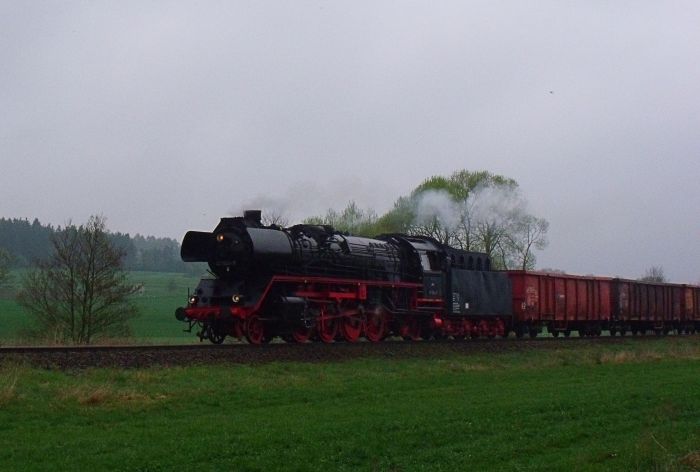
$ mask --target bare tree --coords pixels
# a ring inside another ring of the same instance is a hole
[[[664,273],[663,267],[659,266],[652,266],[646,270],[644,276],[643,276],[637,280],[645,282],[664,283],[668,281]]]
[[[35,267],[25,277],[17,297],[19,303],[34,317],[37,334],[52,338],[56,341],[80,344],[89,344],[99,337],[114,336],[128,336],[130,332],[128,321],[138,314],[130,298],[138,288],[128,282],[126,274],[120,269],[124,252],[112,245],[105,228],[105,219],[101,216],[91,216],[87,224],[76,227],[69,224],[66,228],[57,232],[52,238],[53,254],[48,260],[37,262]]]
[[[446,225],[441,221],[439,216],[435,215],[423,219],[418,222],[413,224],[409,229],[409,233],[414,235],[430,237],[446,245],[455,245],[457,242],[456,233],[450,226]]]
[[[506,244],[509,248],[507,252],[513,256],[514,260],[514,264],[507,267],[512,268],[518,268],[522,270],[530,270],[534,269],[536,260],[533,249],[541,250],[545,248],[548,242],[546,236],[550,224],[546,220],[530,215],[525,215],[516,222],[511,232],[507,233],[506,238]]]
[[[459,222],[455,238],[460,248],[466,251],[474,251],[480,249],[476,229],[477,222],[475,216],[476,212],[475,209],[476,199],[468,196],[462,200],[460,207],[460,213]]]
[[[285,216],[283,211],[275,208],[270,208],[272,209],[263,210],[262,215],[261,221],[263,225],[269,226],[274,225],[282,227],[285,227],[289,225],[289,219]]]

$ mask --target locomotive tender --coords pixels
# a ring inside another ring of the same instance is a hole
[[[182,243],[181,256],[184,262],[207,262],[212,276],[201,280],[185,307],[176,309],[176,318],[187,323],[190,331],[197,326],[199,338],[219,344],[228,336],[244,337],[252,344],[266,343],[277,335],[288,342],[306,342],[317,340],[328,343],[343,339],[351,343],[363,337],[377,343],[390,335],[413,340],[451,336],[455,338],[507,336],[510,331],[537,337],[543,326],[556,335],[578,330],[581,334],[596,335],[604,329],[614,333],[676,330],[689,333],[700,327],[700,287],[665,284],[649,284],[605,278],[564,276],[520,271],[493,271],[487,254],[454,249],[428,237],[390,234],[369,238],[346,235],[322,225],[297,225],[287,228],[261,224],[261,211],[246,211],[242,217],[223,218],[212,232],[187,232]]]

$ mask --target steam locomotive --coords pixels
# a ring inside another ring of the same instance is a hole
[[[375,343],[393,335],[412,340],[449,337],[453,338],[506,336],[513,330],[517,336],[536,336],[545,328],[555,335],[569,335],[574,329],[583,335],[596,335],[607,329],[613,334],[668,331],[693,332],[700,327],[700,287],[668,284],[650,284],[606,278],[568,276],[519,271],[493,271],[487,254],[451,248],[429,237],[389,234],[368,238],[346,235],[326,225],[296,225],[288,228],[261,224],[261,211],[246,211],[242,217],[222,218],[213,232],[188,231],[182,242],[181,255],[184,262],[207,262],[212,277],[204,278],[189,296],[187,306],[176,309],[176,318],[197,331],[198,338],[220,344],[228,336],[245,337],[250,344],[263,344],[278,336],[289,342],[308,342],[316,340],[329,343],[340,340],[354,342],[363,337]]]

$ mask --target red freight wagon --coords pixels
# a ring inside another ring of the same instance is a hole
[[[577,330],[582,335],[600,334],[602,329],[607,329],[611,316],[611,279],[607,278],[575,276],[571,275],[518,271],[509,271],[508,274],[512,284],[513,304],[513,311],[517,327],[516,334],[521,335],[527,330],[532,338],[539,333],[542,327],[546,327],[555,337],[561,333],[568,337],[572,330]]]
[[[683,295],[681,317],[681,322],[680,326],[681,332],[693,333],[700,329],[700,287],[696,286],[685,285],[683,288]]]
[[[653,330],[659,334],[663,332],[667,333],[673,329],[680,329],[685,293],[684,287],[680,285],[653,283],[619,279],[613,279],[613,317],[623,328],[628,329],[635,333]]]

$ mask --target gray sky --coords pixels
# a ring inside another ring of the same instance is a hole
[[[534,213],[550,221],[549,248],[539,255],[539,265],[578,273],[638,277],[651,265],[662,265],[673,281],[698,282],[700,275],[700,1],[609,1],[301,2],[0,1],[0,216],[38,218],[45,223],[83,222],[92,214],[105,214],[110,230],[181,238],[187,229],[212,229],[220,217],[250,205],[279,203],[294,217],[321,213],[330,206],[341,207],[350,199],[381,212],[430,175],[484,169],[517,179]]]

